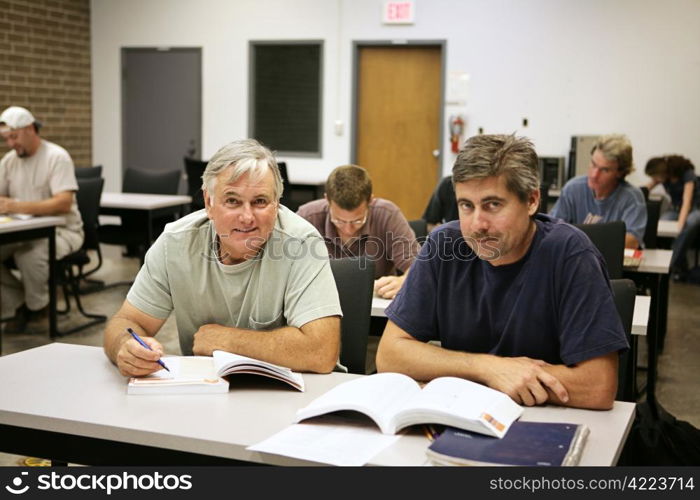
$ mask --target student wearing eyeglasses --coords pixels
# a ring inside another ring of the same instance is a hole
[[[353,165],[339,166],[332,171],[326,182],[324,198],[301,205],[297,213],[313,224],[324,238],[331,258],[337,258],[367,256],[375,262],[375,292],[381,297],[391,299],[397,294],[403,284],[409,269],[420,249],[414,233],[398,206],[388,200],[372,196],[372,180],[364,168]]]

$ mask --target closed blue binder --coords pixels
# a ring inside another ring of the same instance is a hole
[[[515,421],[504,437],[500,439],[449,427],[431,444],[426,453],[434,463],[444,465],[500,465],[523,466],[561,466],[576,465],[579,461],[588,433],[588,428],[584,425],[565,423],[548,423]]]

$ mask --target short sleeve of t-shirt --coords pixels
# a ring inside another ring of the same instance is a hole
[[[323,317],[337,315],[342,316],[335,281],[330,267],[327,248],[324,241],[319,236],[310,238],[287,245],[285,251],[289,252],[293,262],[286,287],[284,303],[287,324],[298,328],[309,322]]]
[[[62,149],[54,152],[50,162],[51,173],[49,177],[49,185],[52,195],[66,191],[77,191],[78,187],[75,175],[75,168],[72,160],[70,156],[66,151]]]
[[[571,365],[615,351],[627,349],[628,345],[614,301],[608,279],[598,256],[591,250],[583,250],[566,259],[561,270],[561,279],[556,280],[559,286],[555,293],[554,298],[557,303],[557,313],[561,358],[564,364]]]
[[[410,267],[419,251],[420,247],[415,235],[408,222],[401,212],[398,210],[390,214],[386,222],[385,234],[387,235],[387,249],[390,253],[389,258],[395,265],[395,267],[405,273]]]
[[[437,274],[430,256],[438,251],[438,244],[431,235],[422,247],[418,256],[414,262],[404,283],[396,297],[387,308],[385,313],[389,319],[402,329],[417,339],[422,341],[437,340],[436,326],[437,322],[436,316],[437,312],[436,304],[437,290]]]
[[[144,264],[139,271],[133,285],[127,295],[127,300],[136,308],[149,315],[159,319],[167,319],[173,308],[173,302],[167,273],[166,258],[166,234],[162,234],[149,249],[145,257]]]

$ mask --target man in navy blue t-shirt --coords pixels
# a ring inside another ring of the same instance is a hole
[[[502,135],[479,135],[468,140],[454,164],[453,177],[460,218],[431,233],[400,292],[386,311],[389,320],[377,351],[377,370],[401,372],[421,381],[443,376],[456,376],[479,382],[508,394],[517,402],[529,406],[547,402],[587,408],[610,409],[617,389],[618,351],[629,348],[614,302],[605,265],[599,252],[580,230],[543,214],[535,216],[539,203],[538,159],[530,140]],[[440,347],[426,342],[440,340]]]

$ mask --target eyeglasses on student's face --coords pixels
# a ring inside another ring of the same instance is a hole
[[[367,217],[369,217],[369,205],[363,203],[351,210],[345,210],[341,208],[332,201],[328,205],[328,217],[331,221],[334,224],[338,227],[348,226],[357,228],[363,225],[367,221]],[[360,211],[364,208],[364,214],[362,217],[358,217],[362,212]],[[341,219],[338,215],[339,214],[346,218]],[[357,217],[355,220],[351,217]]]
[[[347,225],[356,226],[361,226],[365,224],[368,216],[367,212],[363,218],[350,221],[339,219],[332,216],[330,219],[333,224],[337,226],[343,226]]]

